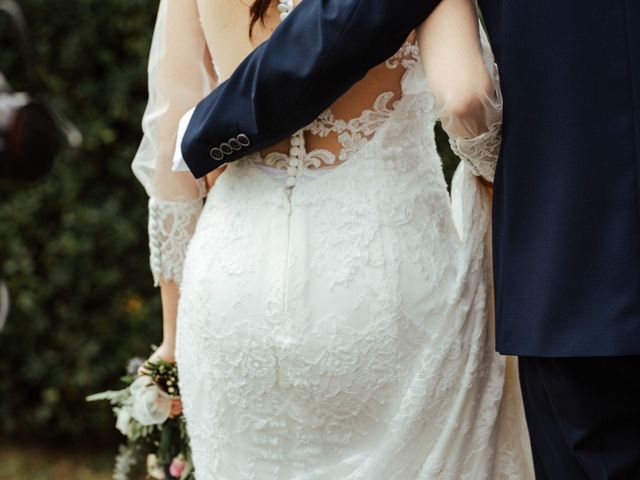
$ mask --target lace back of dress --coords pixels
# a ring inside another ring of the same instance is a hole
[[[370,107],[361,110],[357,116],[347,119],[336,114],[333,107],[328,108],[315,120],[292,137],[289,154],[273,151],[257,162],[270,167],[289,170],[296,169],[317,169],[335,166],[348,160],[368,142],[393,113],[396,104],[402,97],[402,82],[406,74],[415,67],[419,59],[419,48],[412,35],[395,54],[384,63],[376,68],[377,72],[371,79],[366,77],[360,83],[366,85],[364,91],[369,87],[378,85],[381,78],[387,77],[384,87],[388,88],[391,79],[393,90],[383,90],[378,93]],[[359,93],[355,92],[353,96],[357,104]],[[306,151],[305,146],[314,145]],[[345,99],[345,103],[355,101]]]

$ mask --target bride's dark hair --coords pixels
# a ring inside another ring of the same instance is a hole
[[[255,25],[258,21],[263,22],[270,5],[271,5],[271,0],[254,0],[250,8],[250,14],[251,14],[249,30],[249,36],[252,37],[253,30]]]

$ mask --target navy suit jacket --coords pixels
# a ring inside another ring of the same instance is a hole
[[[495,181],[494,214],[494,261],[498,351],[508,354],[554,357],[640,355],[640,1],[631,0],[479,0],[499,67],[505,104],[502,149]],[[436,0],[310,0],[302,3],[262,46],[246,59],[232,77],[198,105],[182,145],[184,158],[196,176],[201,176],[219,165],[278,142],[311,121],[375,65],[391,55],[437,4]],[[238,149],[225,148],[224,158],[212,159],[212,150],[230,142]],[[240,135],[244,146],[232,141]]]

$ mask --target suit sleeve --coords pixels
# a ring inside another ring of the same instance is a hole
[[[181,143],[183,156],[194,176],[201,177],[219,166],[276,143],[309,123],[366,74],[369,70],[389,57],[399,48],[411,31],[419,25],[438,4],[440,0],[309,0],[301,3],[274,32],[271,38],[247,57],[230,78],[197,105]]]

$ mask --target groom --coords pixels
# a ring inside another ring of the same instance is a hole
[[[640,0],[479,0],[500,70],[505,107],[502,150],[495,181],[494,216],[494,259],[498,352],[519,356],[521,383],[538,479],[561,480],[602,479],[640,479]],[[309,0],[302,3],[262,46],[247,58],[230,79],[222,84],[197,107],[182,145],[184,159],[198,178],[220,165],[273,144],[306,125],[370,69],[394,53],[408,35],[440,3],[436,0]]]

